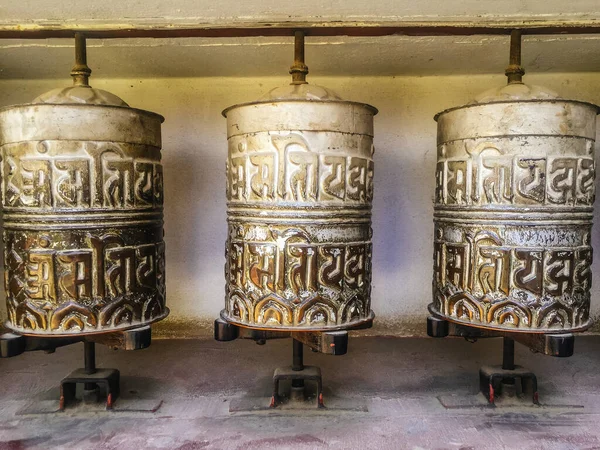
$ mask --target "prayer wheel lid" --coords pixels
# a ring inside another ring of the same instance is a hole
[[[291,84],[272,89],[256,101],[233,105],[223,110],[222,115],[226,118],[228,112],[233,109],[243,106],[265,104],[281,102],[291,102],[340,103],[359,105],[370,110],[374,115],[378,113],[378,109],[371,105],[359,102],[343,100],[335,91],[325,87],[306,83],[302,84]]]
[[[53,89],[39,96],[33,100],[32,104],[75,104],[98,105],[112,106],[129,107],[129,105],[119,97],[105,90],[93,88],[88,85],[74,85],[69,87]]]
[[[321,101],[342,101],[343,99],[334,91],[325,87],[306,83],[307,84],[291,84],[275,88],[271,90],[257,101],[261,102],[276,101],[301,100],[312,101],[310,100]]]
[[[485,91],[479,95],[472,101],[467,104],[471,105],[511,101],[549,100],[560,99],[559,94],[545,87],[534,85],[530,85],[523,83],[512,83],[499,87],[490,89]]]
[[[600,108],[596,105],[588,102],[563,98],[559,94],[548,88],[536,85],[530,85],[523,83],[512,83],[485,91],[463,106],[449,108],[438,113],[434,116],[434,120],[438,121],[439,117],[449,112],[454,110],[482,105],[497,103],[528,102],[569,102],[589,105],[595,109],[597,113],[600,113]]]

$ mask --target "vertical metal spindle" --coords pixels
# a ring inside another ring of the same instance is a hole
[[[303,343],[293,338],[293,355],[292,370],[297,371],[301,371],[304,369],[303,356]],[[299,379],[297,380],[292,380],[292,387],[304,387],[304,380]]]
[[[71,71],[71,75],[73,78],[74,85],[79,86],[90,86],[88,81],[92,71],[88,66],[87,62],[86,39],[84,35],[80,33],[75,33],[75,64]]]
[[[290,68],[290,73],[292,76],[292,85],[307,84],[306,77],[308,73],[308,68],[305,63],[305,34],[301,31],[296,31],[295,34],[294,59],[294,63]]]
[[[510,41],[510,48],[509,65],[505,71],[505,74],[508,79],[508,84],[522,83],[522,78],[525,72],[521,64],[521,52],[522,44],[521,46],[522,30],[512,30]]]
[[[514,357],[514,341],[512,338],[504,337],[503,340],[503,355],[502,370],[515,370]]]
[[[95,343],[93,342],[84,341],[84,361],[85,367],[84,369],[86,374],[89,375],[96,373],[95,345]],[[96,383],[85,383],[84,388],[86,390],[92,390],[96,389]]]

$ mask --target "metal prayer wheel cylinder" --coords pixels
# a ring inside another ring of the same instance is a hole
[[[128,329],[150,323],[166,316],[163,226],[163,190],[161,158],[161,115],[131,108],[115,95],[87,86],[75,86],[49,92],[30,103],[0,109],[0,147],[2,154],[2,196],[5,285],[7,295],[8,327],[20,333],[49,335],[88,334]]]
[[[435,207],[434,273],[432,313],[454,322],[504,331],[553,333],[582,330],[590,325],[589,320],[592,250],[591,241],[595,175],[594,144],[598,107],[588,103],[560,99],[543,89],[516,83],[484,95],[472,104],[447,110],[435,116],[438,123]]]
[[[347,329],[371,323],[373,316],[370,306],[371,274],[371,208],[373,189],[373,117],[377,110],[366,104],[343,101],[326,89],[304,84],[283,89],[283,95],[275,89],[265,100],[230,107],[223,112],[227,119],[228,143],[227,175],[228,237],[226,248],[226,305],[221,315],[224,320],[245,327],[279,330],[326,330]]]

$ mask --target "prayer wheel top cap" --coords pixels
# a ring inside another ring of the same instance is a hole
[[[504,85],[500,87],[487,90],[479,95],[472,101],[468,104],[470,105],[508,101],[548,100],[549,99],[560,99],[559,94],[549,89],[542,86],[530,85],[523,83],[511,83],[513,84]]]
[[[98,105],[112,106],[129,107],[129,105],[119,97],[105,90],[93,88],[90,86],[75,85],[70,87],[53,89],[39,96],[33,100],[32,104],[75,104]]]
[[[320,86],[306,83],[304,84],[292,84],[275,88],[271,90],[258,101],[277,101],[300,100],[335,101],[341,101],[343,100],[337,93],[330,89]]]
[[[228,138],[238,135],[250,133],[257,133],[265,130],[287,132],[291,131],[328,130],[332,132],[351,133],[373,136],[373,117],[378,111],[373,106],[363,103],[343,100],[331,90],[318,86],[304,84],[298,85],[293,84],[274,89],[257,101],[233,105],[221,112],[227,119],[227,130]]]
[[[590,106],[596,110],[596,114],[600,113],[600,107],[592,103],[562,98],[559,94],[552,90],[542,86],[534,85],[530,85],[523,83],[512,83],[485,91],[463,106],[449,108],[438,113],[434,116],[434,120],[438,121],[441,116],[452,111],[465,108],[502,103],[537,102],[543,103],[546,102],[561,102],[576,103]]]
[[[364,107],[370,110],[373,115],[378,113],[378,109],[371,105],[359,102],[347,101],[343,99],[334,91],[325,87],[306,83],[302,84],[292,84],[279,87],[273,89],[256,101],[233,105],[223,110],[222,114],[225,118],[231,110],[239,107],[282,102],[302,102],[325,103],[332,103],[356,105]]]
[[[11,143],[34,140],[74,140],[119,142],[149,145],[161,148],[161,135],[160,124],[164,121],[164,117],[156,113],[131,107],[119,97],[106,91],[88,86],[75,85],[69,87],[57,88],[39,96],[30,103],[9,106],[0,108],[0,144]]]

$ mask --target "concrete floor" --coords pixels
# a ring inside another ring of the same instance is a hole
[[[271,341],[261,347],[248,340],[220,343],[209,340],[156,340],[149,349],[134,352],[116,351],[97,347],[98,366],[120,368],[123,394],[112,413],[96,407],[80,406],[62,413],[56,412],[59,380],[82,363],[82,343],[58,349],[55,354],[31,353],[0,361],[0,450],[9,449],[288,449],[352,448],[361,449],[585,449],[600,448],[600,336],[577,337],[574,357],[561,359],[538,355],[517,344],[517,363],[524,363],[538,374],[541,407],[512,401],[491,409],[478,393],[478,367],[499,362],[502,343],[497,339],[482,340],[472,344],[461,339],[393,338],[351,338],[348,355],[337,357],[305,352],[306,363],[322,367],[327,410],[248,410],[247,405],[265,404],[270,394],[273,368],[290,363],[291,340]]]

